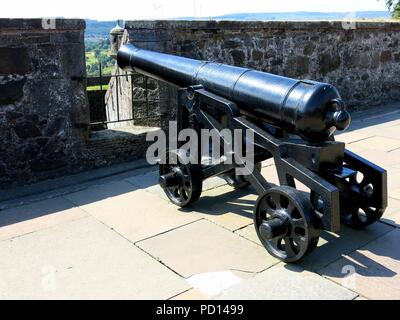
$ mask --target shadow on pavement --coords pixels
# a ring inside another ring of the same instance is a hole
[[[251,187],[246,188],[238,190],[232,189],[232,191],[220,195],[214,196],[202,196],[196,203],[191,206],[187,208],[181,208],[180,210],[184,212],[189,212],[194,211],[212,216],[216,216],[223,215],[229,213],[235,214],[252,219],[255,202],[250,199],[242,199],[245,197],[253,195],[256,199],[257,195]]]

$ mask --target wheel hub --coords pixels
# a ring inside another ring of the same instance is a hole
[[[289,225],[287,219],[284,219],[276,217],[268,221],[265,221],[261,224],[259,229],[261,237],[266,240],[271,240],[275,238],[281,238],[286,237],[289,231]]]
[[[159,177],[159,182],[160,186],[164,189],[169,188],[173,188],[179,186],[181,182],[181,180],[178,172],[174,171],[166,174]]]

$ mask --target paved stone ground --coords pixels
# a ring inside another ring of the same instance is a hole
[[[233,299],[400,299],[400,106],[393,106],[356,116],[350,131],[337,137],[348,144],[348,148],[387,168],[389,173],[390,206],[383,220],[362,232],[343,227],[340,236],[324,232],[317,249],[299,265],[286,265],[269,256],[261,246],[256,236],[252,219],[253,206],[257,197],[251,189],[235,191],[216,178],[206,182],[201,200],[188,210],[179,209],[169,203],[157,184],[157,173],[154,169],[142,169],[97,180],[65,190],[7,202],[7,209],[0,211],[0,298],[90,299]],[[273,182],[278,182],[272,162],[265,162],[262,173]]]

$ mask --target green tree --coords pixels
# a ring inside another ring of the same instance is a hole
[[[392,14],[395,19],[400,19],[400,3],[398,3],[394,9]]]
[[[384,0],[386,1],[386,5],[390,11],[394,19],[400,19],[400,0]]]
[[[115,64],[114,59],[109,55],[110,47],[110,43],[108,39],[85,39],[86,52],[86,56],[87,76],[98,76],[100,71],[99,69],[99,65],[101,62],[102,72],[103,75],[110,75]]]

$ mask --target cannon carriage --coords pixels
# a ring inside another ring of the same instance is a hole
[[[254,139],[250,142],[243,136],[242,144],[250,143],[254,145],[253,163],[249,166],[243,154],[235,154],[236,162],[228,163],[224,157],[206,163],[202,162],[201,151],[196,161],[187,163],[178,149],[166,152],[164,162],[160,166],[160,184],[168,197],[174,204],[183,207],[193,204],[201,196],[203,181],[219,175],[234,187],[241,188],[251,184],[259,195],[254,211],[254,223],[259,239],[270,254],[285,262],[296,262],[312,251],[317,245],[321,229],[339,234],[341,223],[360,229],[367,227],[381,218],[387,206],[387,171],[345,149],[345,143],[335,142],[334,132],[345,130],[350,125],[351,119],[344,103],[335,87],[328,84],[305,80],[300,81],[258,71],[211,62],[201,61],[145,50],[128,43],[119,50],[117,60],[120,68],[135,71],[178,87],[178,130],[191,128],[199,132],[204,129],[214,130],[220,133],[224,130],[250,130]],[[270,158],[274,159],[280,186],[271,185],[261,173],[261,163]],[[297,180],[311,191],[306,193],[296,189]],[[236,168],[244,169],[249,168],[245,176],[237,175]],[[227,143],[221,133],[220,137],[222,144]]]

